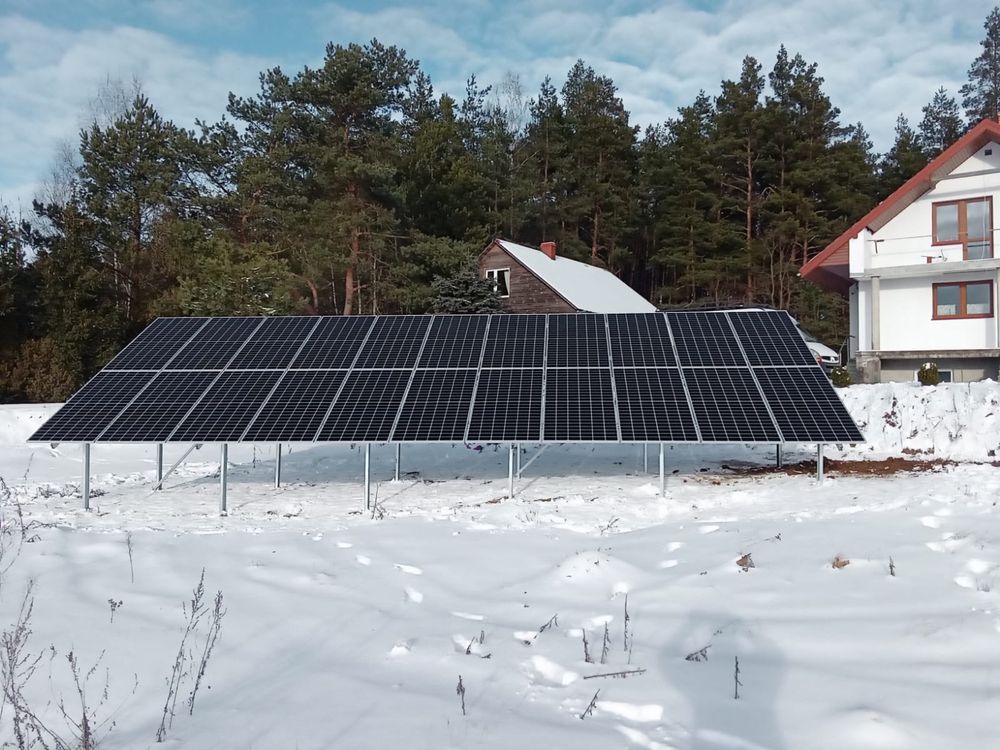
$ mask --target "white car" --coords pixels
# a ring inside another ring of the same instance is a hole
[[[817,362],[826,370],[829,370],[842,364],[840,354],[821,342],[812,334],[801,326],[797,320],[793,317],[792,319],[803,338],[807,346],[816,358]]]

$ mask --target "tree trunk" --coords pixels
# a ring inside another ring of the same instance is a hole
[[[345,286],[344,315],[351,315],[353,311],[353,307],[355,280],[355,270],[360,254],[360,230],[355,226],[351,231],[351,240],[350,255],[345,274]]]

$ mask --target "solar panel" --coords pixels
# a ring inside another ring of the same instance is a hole
[[[606,368],[573,368],[569,369],[549,369],[546,374],[544,439],[558,441],[618,441],[618,436],[610,371]]]
[[[413,368],[430,323],[430,316],[383,316],[375,318],[375,324],[355,363],[354,368]]]
[[[616,367],[669,367],[677,364],[664,317],[660,314],[643,315],[625,314],[612,314],[607,316],[611,345],[611,354],[612,364]]]
[[[411,374],[410,370],[356,370],[349,373],[344,383],[343,388],[316,439],[322,442],[384,442],[388,440]]]
[[[153,379],[154,372],[106,371],[99,373],[71,397],[66,404],[28,439],[34,442],[87,442],[95,440],[105,428],[122,410],[135,395]]]
[[[648,442],[693,442],[698,440],[694,419],[678,369],[652,368],[615,369],[618,409],[623,441]]]
[[[746,353],[749,363],[754,366],[771,365],[792,365],[813,366],[817,365],[815,357],[810,351],[790,316],[783,312],[771,311],[742,311],[728,313]]]
[[[375,323],[375,318],[368,316],[331,316],[320,318],[319,324],[309,339],[308,345],[296,356],[291,365],[291,369],[345,369],[349,367],[360,349],[365,337]]]
[[[739,349],[739,345],[724,313],[690,312],[669,312],[666,317],[673,332],[681,365],[685,367],[692,366],[746,366],[746,361]]]
[[[481,371],[470,419],[468,439],[476,441],[536,441],[540,439],[541,415],[542,369],[496,369]]]
[[[227,442],[238,441],[246,428],[251,422],[281,376],[279,371],[240,371],[223,373],[188,414],[169,438],[173,442]]]
[[[415,374],[400,413],[399,421],[390,438],[394,441],[462,441],[464,437],[476,375],[475,369],[451,370],[436,369],[432,370],[418,370]]]
[[[115,442],[164,442],[190,408],[206,390],[219,373],[213,372],[165,372],[158,374],[142,392],[119,415],[99,437],[100,441]]]
[[[792,319],[781,311],[733,311],[708,313],[510,315],[165,319],[156,321],[30,438],[37,442],[155,442],[318,441],[329,442],[521,441],[762,442],[857,442],[863,438],[808,351]]]
[[[253,442],[309,442],[314,439],[346,375],[346,371],[336,370],[316,370],[294,371],[285,374],[276,390],[244,434],[243,440]]]
[[[759,368],[756,373],[765,397],[775,417],[784,440],[794,442],[863,442],[864,438],[826,377],[818,367],[806,368]]]
[[[429,334],[419,362],[419,367],[424,368],[452,367],[459,368],[478,368],[484,333],[489,316],[485,315],[444,315],[434,317]]]
[[[491,319],[489,331],[486,340],[482,366],[486,368],[507,367],[540,367],[543,361],[545,333],[545,315],[494,315]]]
[[[607,367],[609,362],[607,332],[604,315],[591,314],[564,314],[548,316],[548,344],[547,367]]]
[[[780,442],[779,434],[749,370],[733,368],[714,369],[685,369],[683,373],[691,398],[697,423],[701,433],[702,440],[706,442]]]
[[[320,319],[316,317],[289,317],[266,317],[263,323],[246,344],[235,356],[229,364],[227,369],[285,369],[300,347],[316,326]]]
[[[177,351],[185,343],[200,329],[210,321],[205,318],[158,318],[146,328],[106,366],[105,370],[127,370],[146,369],[159,370]]]
[[[264,318],[213,318],[188,342],[166,366],[167,370],[200,370],[223,369],[233,356],[261,324]]]

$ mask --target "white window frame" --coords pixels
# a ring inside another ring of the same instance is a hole
[[[493,280],[493,285],[494,291],[498,293],[501,298],[510,298],[510,267],[503,268],[489,269],[485,271],[485,278]],[[499,294],[497,279],[500,274],[504,275],[506,282],[507,294]]]

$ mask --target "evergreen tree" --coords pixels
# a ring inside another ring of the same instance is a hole
[[[741,75],[738,81],[723,81],[721,94],[715,101],[715,131],[713,139],[714,160],[720,170],[721,196],[720,216],[723,220],[720,242],[729,262],[719,270],[726,278],[725,296],[742,297],[748,302],[756,299],[755,270],[758,266],[764,249],[758,236],[759,220],[757,212],[762,200],[760,161],[764,154],[765,126],[760,99],[764,84],[759,63],[749,55],[743,59]]]
[[[657,240],[653,262],[667,274],[655,296],[672,305],[710,300],[718,304],[724,295],[725,275],[721,272],[726,263],[720,249],[720,188],[717,171],[713,162],[713,142],[714,114],[711,101],[704,92],[700,92],[693,104],[678,111],[678,117],[669,121],[665,129],[653,128],[648,131],[641,147],[640,171],[643,188],[643,196]]]
[[[922,108],[922,118],[918,130],[919,143],[928,160],[933,159],[958,139],[965,129],[955,98],[949,95],[945,88],[941,87],[935,93],[931,101]]]
[[[880,161],[878,178],[879,192],[879,200],[884,199],[927,164],[927,157],[916,134],[903,114],[899,114],[896,122],[894,143],[890,151],[886,153]]]
[[[529,161],[529,201],[528,216],[529,236],[537,242],[556,241],[564,248],[567,220],[563,213],[562,197],[565,193],[568,170],[567,128],[564,111],[556,90],[550,79],[546,77],[543,81],[537,98],[530,104],[530,118],[525,137],[525,148]]]
[[[155,224],[174,208],[180,195],[180,152],[183,135],[173,124],[163,120],[145,97],[140,94],[110,126],[103,127],[96,123],[81,133],[80,153],[82,162],[79,169],[77,194],[81,210],[88,215],[92,223],[102,268],[111,274],[116,308],[123,319],[132,323],[144,323],[149,317],[150,306],[161,286],[170,281],[158,278],[158,260],[151,251]]]
[[[492,282],[479,276],[478,269],[474,267],[466,267],[448,277],[437,276],[433,282],[434,301],[433,308],[435,313],[450,314],[497,313],[502,312],[501,300],[495,290]]]
[[[984,119],[995,119],[1000,117],[1000,7],[995,7],[989,14],[984,23],[985,36],[980,43],[982,50],[980,54],[973,62],[968,71],[968,82],[960,88],[960,93],[968,122],[973,125]]]
[[[629,189],[635,175],[635,143],[638,129],[629,124],[629,116],[617,94],[617,89],[610,78],[598,75],[581,61],[577,61],[569,73],[562,91],[568,150],[566,156],[565,168],[570,188],[564,198],[564,209],[575,223],[575,240],[566,248],[569,253],[583,249],[591,264],[620,269],[627,261],[627,249],[622,242],[629,225]]]

